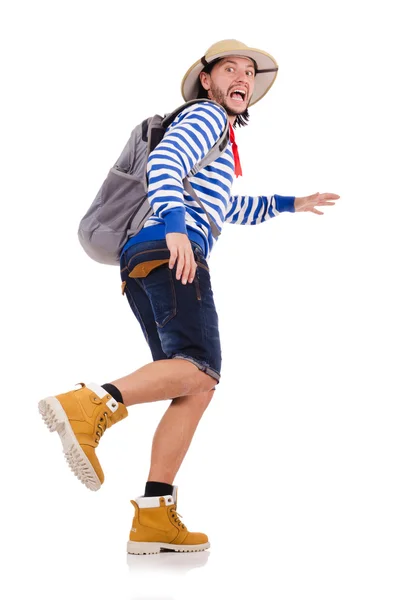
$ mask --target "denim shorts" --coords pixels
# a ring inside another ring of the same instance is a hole
[[[169,267],[170,254],[165,239],[140,242],[130,246],[121,256],[120,265],[122,284],[122,293],[126,295],[129,304],[140,325],[151,352],[154,361],[163,359],[180,358],[188,360],[219,383],[221,368],[221,352],[218,319],[211,287],[210,272],[201,247],[196,242],[190,241],[197,265],[195,278],[192,283],[182,284],[181,280],[176,279],[176,263],[171,271]]]

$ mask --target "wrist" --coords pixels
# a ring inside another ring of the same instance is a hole
[[[296,198],[293,196],[286,196],[274,195],[276,205],[276,209],[280,212],[294,212],[295,210],[295,202]]]
[[[180,233],[187,234],[187,231],[185,219],[185,211],[183,207],[179,208],[175,208],[170,210],[167,214],[163,216],[165,223],[165,231],[166,235],[170,233]]]

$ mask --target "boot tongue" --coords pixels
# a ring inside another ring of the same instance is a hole
[[[110,416],[110,421],[109,425],[115,424],[128,416],[128,412],[127,407],[123,404],[118,402],[111,398],[106,404],[110,409],[112,411],[109,416]],[[113,407],[115,403],[116,407]]]
[[[101,386],[94,382],[89,382],[86,387],[92,391],[99,398],[100,402],[95,402],[98,404],[102,403],[106,405],[107,409],[109,409],[109,422],[108,427],[118,422],[124,418],[129,414],[125,405],[117,401],[111,396],[109,400],[107,397],[111,395]]]
[[[178,486],[173,486],[173,490],[172,497],[175,504],[176,507],[177,505],[177,494]]]

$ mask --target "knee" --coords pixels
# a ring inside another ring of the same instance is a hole
[[[214,390],[209,390],[211,391],[205,392],[201,395],[203,397],[199,399],[199,403],[200,405],[199,410],[203,413],[205,412],[209,405],[211,401],[214,394]]]
[[[211,399],[215,390],[215,387],[218,382],[216,379],[202,371],[198,371],[197,375],[198,381],[199,393],[204,393],[211,394]]]
[[[211,401],[215,392],[215,388],[212,389],[204,393],[203,395],[208,403]]]
[[[211,390],[204,392],[200,394],[196,397],[197,403],[199,404],[203,411],[207,408],[211,401],[213,397],[215,390],[216,389],[211,389]]]
[[[208,391],[179,397],[173,399],[173,404],[179,404],[187,402],[192,410],[200,412],[200,414],[204,413],[204,412],[210,403],[213,397],[215,390],[215,388]]]

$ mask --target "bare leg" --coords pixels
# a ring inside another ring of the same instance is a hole
[[[123,397],[124,404],[128,406],[136,404],[169,399],[206,392],[215,386],[216,380],[198,369],[194,364],[187,360],[174,358],[176,359],[160,360],[147,364],[131,374],[117,380],[110,382],[119,389]]]
[[[150,471],[147,481],[155,481],[172,484],[186,454],[200,420],[214,394],[214,390],[198,394],[183,396],[174,399],[166,411],[156,430],[153,440]]]

